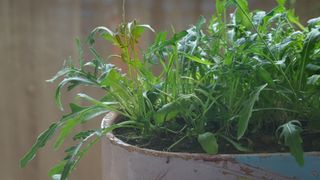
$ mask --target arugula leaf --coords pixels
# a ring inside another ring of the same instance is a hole
[[[153,117],[156,123],[159,125],[163,124],[164,122],[172,119],[177,117],[177,115],[181,112],[181,108],[179,104],[175,102],[170,102],[170,103],[163,105],[159,110],[154,113]]]
[[[219,148],[216,137],[213,133],[209,132],[204,132],[206,133],[200,134],[198,136],[198,141],[202,147],[205,151],[206,153],[211,154],[217,154],[218,152],[218,146]]]
[[[28,152],[24,155],[20,161],[20,165],[21,167],[25,167],[35,156],[38,150],[46,145],[47,141],[50,140],[57,129],[58,128],[58,124],[57,123],[53,123],[48,129],[40,134],[37,139],[35,143]]]
[[[211,65],[214,64],[209,61],[204,59],[198,58],[197,56],[193,56],[182,52],[180,53],[188,59],[201,64],[207,65]]]
[[[281,130],[280,137],[284,139],[285,145],[289,147],[291,153],[295,158],[299,165],[302,166],[304,165],[303,151],[301,143],[302,143],[302,140],[300,134],[302,131],[300,122],[296,120],[293,120],[280,126],[277,130],[277,132]]]
[[[258,87],[251,93],[251,94],[248,100],[243,104],[243,108],[241,110],[239,114],[238,128],[237,135],[238,140],[242,137],[247,129],[248,124],[250,119],[255,102],[256,101],[259,99],[260,92],[268,85],[266,84],[263,85]]]
[[[88,37],[88,38],[87,42],[88,41],[90,45],[94,44],[95,40],[94,41],[94,37],[96,33],[100,33],[101,37],[105,38],[104,39],[113,43],[116,44],[116,40],[114,36],[115,36],[113,32],[109,29],[105,27],[101,26],[98,27],[97,27],[93,30],[92,31]]]
[[[104,107],[94,106],[90,106],[79,111],[73,112],[68,116],[70,118],[63,118],[63,125],[61,125],[61,129],[56,141],[54,145],[54,148],[57,149],[61,146],[67,136],[71,133],[75,126],[88,120],[89,119],[91,119],[105,113],[109,112],[109,110]]]
[[[63,110],[63,108],[61,100],[61,90],[66,84],[71,83],[76,83],[86,85],[97,85],[97,82],[94,81],[85,77],[77,76],[79,77],[72,77],[66,78],[62,81],[59,84],[56,90],[55,97],[55,99],[56,103],[61,110]]]

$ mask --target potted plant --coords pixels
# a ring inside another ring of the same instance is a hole
[[[75,102],[70,104],[71,112],[55,122],[39,136],[29,152],[21,160],[21,166],[25,166],[56,132],[58,134],[54,147],[58,148],[77,125],[84,123],[100,115],[107,114],[100,128],[86,131],[80,131],[72,138],[79,143],[66,150],[67,156],[56,166],[50,170],[49,175],[56,179],[66,180],[69,174],[89,148],[103,138],[105,174],[105,179],[282,179],[299,178],[314,179],[319,178],[320,116],[320,18],[311,19],[306,27],[300,24],[292,10],[285,10],[285,0],[278,0],[278,6],[267,13],[263,11],[250,12],[246,0],[218,0],[216,4],[216,12],[205,29],[205,20],[202,16],[196,24],[188,29],[174,34],[169,40],[165,32],[158,33],[155,40],[144,53],[140,53],[137,47],[138,39],[146,29],[153,30],[149,25],[139,24],[135,21],[121,24],[115,32],[103,27],[96,27],[89,36],[88,40],[93,59],[87,62],[83,59],[81,43],[77,41],[80,56],[79,67],[75,66],[71,61],[67,61],[62,69],[50,81],[63,77],[55,93],[56,102],[61,109],[61,89],[68,84],[68,91],[79,85],[92,86],[105,90],[106,95],[97,100],[84,93],[77,94],[79,99],[87,101],[91,105],[81,106]],[[120,55],[111,55],[105,60],[93,47],[97,34],[119,48]],[[117,58],[128,66],[127,74],[109,62],[109,58]],[[161,67],[161,73],[155,74],[152,70],[154,66]],[[234,12],[227,16],[227,7],[233,8]]]

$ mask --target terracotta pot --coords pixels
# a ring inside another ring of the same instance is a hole
[[[141,148],[125,143],[117,138],[110,132],[102,142],[103,174],[103,180],[221,180],[279,180],[296,179],[307,180],[320,179],[320,152],[311,152],[305,153],[305,165],[302,167],[298,166],[293,157],[288,153],[254,154],[227,154],[211,155],[196,153],[176,153],[159,151]],[[117,118],[117,114],[113,113],[109,113],[102,121],[102,126],[105,127],[115,122]]]

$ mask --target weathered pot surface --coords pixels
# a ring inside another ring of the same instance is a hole
[[[254,154],[227,154],[211,155],[196,153],[180,153],[166,152],[140,148],[126,143],[117,138],[110,132],[102,142],[103,176],[103,180],[265,180],[281,180],[294,179],[309,180],[320,179],[320,152],[311,152],[305,153],[305,164],[302,168],[297,164],[292,156],[288,153]],[[116,121],[117,113],[108,113],[102,121],[102,126],[105,127]]]

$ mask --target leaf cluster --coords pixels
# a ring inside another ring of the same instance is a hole
[[[261,11],[250,11],[246,0],[216,0],[216,12],[207,25],[205,17],[201,17],[195,25],[168,38],[166,32],[157,33],[154,41],[142,54],[137,47],[138,40],[145,30],[155,31],[148,25],[139,24],[135,21],[120,24],[114,32],[105,27],[96,27],[88,37],[89,49],[93,58],[88,61],[84,60],[80,40],[77,41],[80,59],[80,67],[75,66],[71,61],[67,61],[62,69],[49,82],[62,78],[57,88],[55,97],[58,106],[62,109],[61,90],[66,85],[69,90],[81,85],[99,88],[105,91],[105,96],[95,99],[84,93],[79,93],[77,97],[88,102],[89,106],[81,106],[74,102],[70,104],[71,113],[64,116],[38,137],[37,141],[20,162],[23,167],[35,156],[38,149],[44,146],[54,133],[59,133],[54,147],[58,149],[76,126],[102,114],[112,111],[121,115],[123,120],[109,127],[102,127],[101,129],[79,132],[74,137],[78,144],[66,150],[67,157],[50,171],[50,176],[64,180],[89,148],[109,132],[116,129],[129,129],[135,131],[139,138],[151,141],[155,137],[165,134],[168,139],[172,139],[172,144],[162,149],[170,151],[187,141],[196,141],[198,146],[209,154],[218,154],[223,143],[229,143],[239,152],[255,151],[253,140],[257,140],[260,132],[272,136],[282,147],[287,147],[299,164],[303,166],[303,135],[320,134],[320,18],[311,19],[305,28],[292,11],[285,8],[285,0],[278,1],[278,6],[269,12]],[[110,56],[105,59],[95,50],[94,43],[97,35],[119,48],[119,54]],[[127,74],[109,62],[110,58],[119,58],[128,68]],[[161,73],[155,74],[151,67],[161,67]],[[236,10],[227,17],[227,10],[230,6]]]

